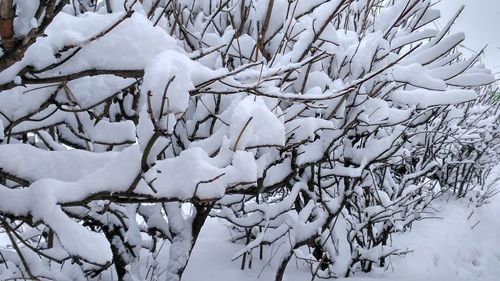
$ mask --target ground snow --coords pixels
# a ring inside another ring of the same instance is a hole
[[[500,277],[500,220],[498,216],[500,212],[500,195],[491,204],[475,209],[467,207],[467,202],[458,202],[453,198],[444,197],[437,201],[435,205],[439,219],[429,219],[415,223],[411,231],[393,238],[393,247],[407,248],[414,251],[404,256],[391,258],[386,269],[366,274],[359,273],[351,278],[344,280],[363,281],[392,280],[405,281],[497,281]],[[187,281],[210,280],[236,280],[240,281],[261,280],[273,280],[276,267],[274,262],[267,264],[268,260],[259,261],[255,254],[253,261],[253,269],[240,271],[241,258],[231,263],[230,258],[241,249],[242,245],[227,242],[228,232],[222,224],[214,219],[210,219],[206,224],[194,249],[193,254],[184,275],[183,280]],[[289,263],[284,280],[293,281],[311,280],[306,267],[302,267],[293,260]],[[272,249],[266,246],[265,251],[269,252]]]
[[[500,221],[499,217],[500,211],[500,196],[490,204],[474,210],[464,207],[463,202],[456,202],[452,199],[448,202],[438,202],[439,215],[443,219],[437,220],[429,220],[417,223],[410,233],[401,236],[394,239],[394,243],[398,245],[408,245],[414,249],[413,253],[407,255],[404,259],[398,258],[393,260],[394,272],[390,274],[400,280],[410,281],[417,280],[435,281],[448,280],[468,280],[495,281],[500,279]]]
[[[355,281],[374,281],[385,280],[408,281],[498,281],[500,277],[500,194],[489,204],[476,209],[467,206],[467,202],[457,201],[453,198],[444,197],[436,201],[434,205],[438,219],[429,219],[414,223],[413,227],[409,232],[393,237],[393,246],[414,251],[404,256],[391,258],[385,270],[376,270],[368,274],[358,273],[350,278],[336,280]],[[228,241],[229,232],[224,224],[217,219],[208,219],[196,244],[182,280],[189,281],[209,280],[232,281],[273,280],[276,269],[276,261],[269,261],[269,253],[277,250],[276,246],[266,246],[264,260],[259,261],[254,250],[253,269],[240,270],[241,259],[232,262],[231,258],[242,249],[243,244],[234,244]],[[284,281],[302,281],[311,279],[307,268],[292,258],[288,266]],[[167,261],[168,247],[164,247],[162,253],[163,257],[158,261]],[[7,237],[0,235],[0,245],[10,244]],[[141,273],[147,272],[144,264]],[[106,277],[102,280],[114,280]]]

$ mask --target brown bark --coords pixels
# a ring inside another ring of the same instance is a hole
[[[266,38],[266,34],[269,27],[271,17],[273,9],[274,4],[274,0],[270,0],[267,7],[266,16],[264,20],[257,44],[257,46],[264,58],[269,61],[271,57],[270,55],[265,48],[265,44],[264,43]]]
[[[41,3],[36,15],[35,18],[41,17],[41,15],[45,10],[45,13],[38,27],[32,29],[22,38],[20,38],[18,44],[11,42],[16,46],[0,58],[0,71],[6,69],[22,59],[28,48],[35,42],[38,37],[43,36],[45,30],[57,14],[61,11],[68,1],[69,0],[60,0],[56,6],[57,0],[46,0],[43,4]],[[8,13],[12,14],[12,22],[15,14],[14,7],[12,4],[12,0],[0,0],[0,18],[4,18],[2,13],[8,14]],[[8,24],[2,29],[7,29],[10,25]],[[0,35],[4,44],[4,35]],[[5,40],[9,37],[6,33]],[[11,25],[13,28],[13,22]]]
[[[13,0],[1,0],[0,5],[0,37],[2,41],[2,45],[3,49],[7,52],[11,51],[14,47],[14,39],[13,41],[14,33],[13,25],[15,14],[13,4]]]

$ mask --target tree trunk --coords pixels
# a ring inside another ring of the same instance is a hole
[[[117,279],[118,281],[122,281],[127,273],[126,266],[127,266],[127,262],[123,259],[122,254],[119,247],[116,246],[113,242],[113,241],[119,230],[116,229],[110,230],[106,227],[104,227],[103,229],[106,237],[110,243],[110,247],[112,252],[113,259],[113,263],[117,274]]]
[[[13,25],[15,14],[13,4],[13,0],[0,0],[0,37],[2,41],[2,46],[5,52],[10,52],[14,47],[14,39],[13,41],[14,33]]]
[[[195,212],[191,221],[186,221],[183,228],[179,229],[173,229],[172,234],[173,239],[170,249],[170,254],[167,269],[167,274],[166,281],[180,281],[187,265],[192,251],[203,226],[214,204],[215,203],[192,203],[195,208]],[[190,232],[187,228],[191,228]]]
[[[284,256],[279,266],[275,277],[275,281],[282,281],[286,268],[287,265],[291,258],[293,254],[293,249],[285,256]]]

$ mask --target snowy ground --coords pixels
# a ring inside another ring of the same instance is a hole
[[[458,202],[450,200],[447,204],[442,204],[440,210],[441,220],[430,220],[416,224],[412,232],[399,238],[395,243],[411,245],[415,251],[404,259],[393,259],[395,271],[390,276],[398,277],[409,276],[403,280],[425,280],[429,281],[440,280],[476,280],[493,281],[500,280],[500,197],[496,197],[492,204],[476,209],[471,216],[472,208],[466,208]]]
[[[422,221],[416,223],[411,231],[394,238],[393,245],[402,248],[409,248],[412,252],[403,257],[392,257],[386,269],[366,274],[359,274],[347,280],[352,281],[371,281],[386,280],[409,281],[500,281],[500,194],[490,204],[477,209],[469,208],[465,202],[459,202],[450,198],[442,198],[435,203],[437,219],[430,219]],[[230,281],[273,280],[276,265],[266,259],[260,262],[257,258],[253,258],[253,269],[240,271],[240,259],[230,262],[231,257],[241,249],[241,245],[233,244],[228,241],[229,234],[225,226],[214,219],[210,219],[205,225],[183,278],[184,281],[214,280]],[[300,266],[299,262],[292,260],[289,264],[284,280],[293,281],[302,281],[311,279],[306,267]],[[0,243],[4,245],[9,243],[5,237],[0,237]],[[270,247],[265,251],[272,251]]]
[[[465,202],[458,202],[444,198],[436,202],[437,214],[441,219],[430,219],[416,223],[410,232],[394,238],[394,245],[404,248],[408,246],[413,252],[403,257],[392,257],[391,261],[385,271],[376,272],[348,279],[358,281],[395,280],[406,281],[477,281],[500,281],[500,195],[490,204],[477,209],[472,213],[473,209],[467,207]],[[232,257],[241,247],[225,241],[228,234],[227,230],[215,221],[211,219],[207,224],[196,247],[183,279],[187,281],[210,280],[236,280],[240,281],[261,280],[272,280],[275,268],[265,260],[261,262],[254,258],[253,270],[239,270],[240,260],[230,262],[228,257]],[[297,267],[292,260],[289,265],[285,280],[294,281],[311,280],[305,268]]]

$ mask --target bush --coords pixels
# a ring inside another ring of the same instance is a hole
[[[251,250],[269,244],[280,243],[276,280],[281,280],[288,261],[294,255],[309,262],[312,276],[327,277],[348,276],[358,270],[369,271],[375,266],[383,266],[388,256],[405,252],[390,246],[390,235],[407,230],[415,221],[425,218],[432,200],[451,189],[459,197],[469,196],[479,204],[492,195],[492,190],[481,191],[485,177],[498,159],[498,103],[487,86],[494,81],[490,72],[476,63],[477,57],[463,58],[458,47],[465,35],[448,33],[455,17],[440,31],[432,25],[439,17],[430,0],[386,1],[281,1],[273,0],[213,1],[180,0],[106,1],[23,1],[1,0],[0,103],[0,217],[2,230],[10,240],[11,248],[0,249],[0,277],[63,280],[81,280],[99,276],[112,267],[119,280],[156,280],[162,273],[153,269],[141,274],[139,260],[155,259],[165,240],[170,245],[166,280],[180,280],[208,215],[228,219],[247,244],[238,255],[243,257],[242,269]],[[339,242],[349,246],[350,257],[338,254]]]

